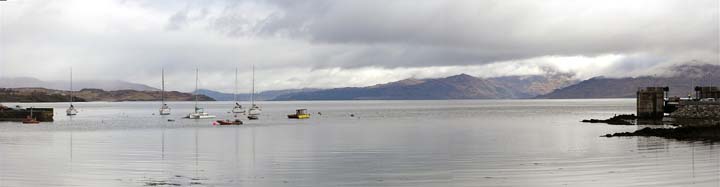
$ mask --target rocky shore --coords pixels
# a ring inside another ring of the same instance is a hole
[[[146,91],[126,90],[106,91],[98,89],[81,89],[83,90],[73,92],[74,101],[78,102],[105,101],[109,102],[132,101],[157,101],[161,100],[162,93],[159,91]],[[69,98],[70,92],[61,90],[56,90],[41,88],[11,88],[13,89],[0,88],[0,101],[5,102],[68,102]],[[195,98],[192,93],[185,93],[174,91],[168,91],[164,93],[166,101],[193,101]],[[204,95],[199,95],[197,100],[204,101],[214,101],[214,99]]]
[[[633,132],[624,132],[611,134],[607,134],[601,137],[623,137],[634,136],[655,137],[659,137],[680,140],[708,141],[720,141],[720,125],[712,125],[710,126],[685,126],[674,128],[651,128],[647,127]]]
[[[32,90],[20,91],[14,89],[10,89],[0,88],[0,101],[7,102],[66,102],[70,101],[70,96],[59,93]],[[86,100],[82,98],[77,97],[73,97],[75,102],[85,102]]]
[[[712,119],[710,118],[720,119],[720,102],[716,101],[712,102],[707,101],[703,102],[691,101],[686,101],[675,111],[669,116],[676,118],[700,119]]]
[[[599,119],[595,119],[583,120],[580,122],[589,123],[606,123],[612,125],[634,125],[633,121],[637,119],[637,118],[638,117],[633,114],[623,114],[619,115],[616,115],[608,119],[603,120]]]

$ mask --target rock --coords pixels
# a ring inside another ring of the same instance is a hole
[[[710,141],[720,141],[720,125],[713,125],[711,126],[684,126],[676,128],[651,128],[647,127],[633,132],[624,132],[611,134],[607,134],[601,137],[611,137],[634,136],[659,137],[681,140],[687,140]]]
[[[624,114],[620,115],[617,115],[608,119],[604,120],[596,119],[583,120],[580,122],[589,123],[605,123],[613,125],[634,125],[633,121],[637,119],[637,118],[638,117],[633,114]]]

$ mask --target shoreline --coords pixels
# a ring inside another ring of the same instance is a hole
[[[679,140],[684,141],[706,141],[715,142],[720,141],[720,125],[709,125],[707,126],[682,126],[674,128],[654,128],[646,127],[642,129],[631,132],[622,132],[604,135],[600,137],[603,137],[609,138],[614,137],[659,137],[663,138]]]

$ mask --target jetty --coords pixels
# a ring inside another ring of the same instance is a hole
[[[24,108],[17,106],[13,108],[0,105],[0,121],[10,121],[21,122],[29,116],[31,116],[40,122],[53,122],[54,112],[53,108]]]
[[[720,119],[720,90],[716,87],[695,87],[695,93],[688,98],[672,97],[666,96],[670,88],[668,87],[645,87],[637,90],[637,116],[641,119],[661,119],[667,115],[668,116],[677,119]]]

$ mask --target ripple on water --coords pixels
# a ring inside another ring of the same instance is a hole
[[[719,184],[720,154],[718,145],[695,142],[682,142],[657,138],[602,138],[597,136],[611,132],[634,130],[634,126],[587,125],[577,122],[588,117],[602,118],[617,113],[634,110],[634,100],[555,100],[489,101],[371,101],[335,102],[263,102],[264,116],[261,121],[248,121],[245,126],[213,127],[210,120],[182,120],[182,111],[189,111],[193,103],[171,103],[177,113],[167,117],[153,116],[158,103],[148,102],[110,103],[78,103],[82,114],[72,118],[57,116],[56,122],[30,126],[0,122],[0,186],[171,186],[176,185],[241,186],[449,186],[630,186],[706,186]],[[300,121],[284,119],[284,115],[299,107],[322,111],[323,115]],[[232,103],[205,103],[207,111],[228,119],[225,112]],[[65,104],[37,104],[61,108]]]

